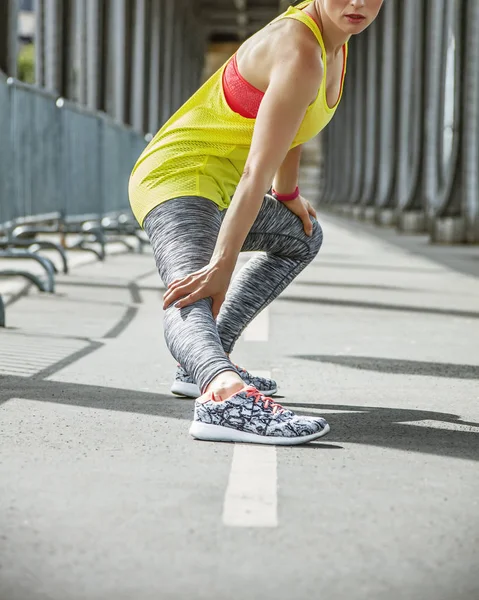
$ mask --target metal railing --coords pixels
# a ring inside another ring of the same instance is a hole
[[[101,259],[105,258],[105,246],[112,241],[120,241],[133,251],[137,244],[140,251],[145,241],[130,210],[128,196],[128,179],[134,164],[146,144],[143,136],[102,113],[97,113],[57,97],[39,88],[26,85],[0,74],[0,209],[0,258],[36,261],[44,270],[44,277],[39,277],[27,271],[0,269],[0,277],[22,276],[27,278],[43,291],[54,292],[56,268],[52,260],[41,254],[42,250],[53,249],[59,253],[64,273],[69,270],[65,249],[78,249],[93,252]],[[61,234],[61,243],[45,238],[45,234]],[[135,236],[135,246],[123,236]],[[75,234],[75,243],[68,244],[70,234]],[[3,303],[0,307],[0,317],[4,316]]]
[[[477,243],[479,238],[479,3],[475,0],[387,0],[376,22],[363,34],[352,40],[344,98],[335,118],[322,135],[322,145],[324,152],[320,200],[339,212],[408,231],[429,232],[432,242]]]

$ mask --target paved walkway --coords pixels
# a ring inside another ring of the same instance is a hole
[[[8,308],[8,330],[0,332],[0,600],[257,600],[302,600],[323,597],[333,600],[476,600],[479,596],[479,279],[452,270],[335,219],[324,218],[325,244],[319,258],[247,331],[236,349],[235,360],[253,371],[270,372],[279,381],[283,404],[305,413],[326,415],[333,431],[323,442],[295,448],[272,448],[195,442],[187,436],[193,401],[170,397],[169,388],[175,364],[163,345],[159,283],[150,254],[114,256],[105,263],[88,263],[59,278],[57,296],[32,293]]]

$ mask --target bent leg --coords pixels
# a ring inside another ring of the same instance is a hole
[[[245,241],[242,251],[263,251],[264,253],[252,258],[241,270],[232,282],[217,320],[217,326],[225,352],[230,353],[236,341],[246,327],[262,309],[272,302],[315,257],[321,247],[323,236],[319,223],[314,219],[313,232],[311,237],[306,236],[301,220],[282,204],[270,196],[266,196],[261,209]]]
[[[197,197],[171,199],[156,207],[145,219],[144,228],[150,240],[160,275],[166,287],[174,279],[184,277],[205,266],[211,258],[221,224],[221,214],[217,206],[209,200]],[[202,392],[219,373],[226,371],[236,371],[224,352],[215,322],[212,315],[210,299],[203,299],[186,308],[179,309],[172,305],[164,311],[164,329],[166,343],[173,357],[195,378]]]

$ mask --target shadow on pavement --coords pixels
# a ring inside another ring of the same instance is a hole
[[[311,281],[295,280],[295,286],[327,287],[333,288],[352,289],[377,290],[386,291],[418,291],[413,288],[409,288],[398,286],[393,286],[374,284],[358,284],[338,282]]]
[[[51,381],[20,377],[8,376],[0,378],[0,405],[10,399],[15,398],[91,408],[154,415],[189,420],[193,414],[193,401],[160,394],[92,385],[78,384]]]
[[[467,431],[467,427],[479,429],[479,424],[462,421],[458,415],[429,411],[394,408],[299,403],[288,403],[288,407],[300,414],[308,414],[312,409],[333,411],[325,415],[332,428],[331,434],[328,435],[328,441],[368,445],[399,450],[479,461],[479,432]],[[461,425],[464,429],[453,429]]]
[[[341,405],[287,403],[287,406],[305,415],[313,409],[334,411],[326,415],[332,426],[332,432],[328,437],[328,442],[341,443],[354,443],[393,449],[473,460],[479,460],[479,434],[467,431],[417,425],[419,421],[475,427],[479,424],[462,422],[457,415],[445,413],[418,410]],[[193,401],[158,394],[98,386],[67,383],[8,376],[0,379],[0,404],[15,398],[66,405],[150,415],[183,420],[191,420],[193,413]],[[324,449],[325,445],[319,442],[316,449]]]
[[[398,272],[402,272],[408,274],[414,273],[431,274],[441,273],[443,269],[439,266],[430,268],[416,268],[407,266],[381,265],[374,265],[363,263],[337,262],[319,259],[308,265],[308,269],[312,268],[335,268],[358,269],[362,270],[385,271],[389,272],[393,271]]]
[[[120,284],[107,282],[107,283],[87,281],[74,281],[60,280],[57,286],[72,287],[97,288],[102,289],[114,289],[129,290],[132,300],[135,304],[139,304],[143,302],[140,292],[149,291],[161,293],[166,289],[162,284],[160,279],[157,286],[140,286],[135,282],[131,282],[128,284]]]
[[[375,371],[380,373],[437,377],[455,379],[479,380],[479,365],[469,365],[449,363],[440,363],[361,356],[341,355],[296,355],[293,358],[338,365],[359,370]]]
[[[389,311],[394,311],[414,313],[461,317],[471,319],[479,319],[479,312],[472,311],[454,310],[407,305],[391,304],[372,302],[346,300],[330,298],[320,298],[282,295],[277,298],[277,301],[295,302],[297,303],[327,305]]]

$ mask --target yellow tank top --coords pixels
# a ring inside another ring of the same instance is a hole
[[[167,122],[156,135],[139,158],[132,172],[129,187],[130,202],[134,214],[141,226],[148,212],[164,201],[183,196],[200,196],[213,200],[221,210],[227,208],[242,175],[251,145],[255,120],[241,116],[230,108],[224,96],[222,81],[225,63]],[[341,88],[338,101],[332,108],[328,106],[326,98],[326,51],[320,30],[315,21],[302,11],[312,0],[308,0],[295,7],[291,7],[272,22],[288,18],[301,21],[312,31],[321,47],[323,56],[324,74],[316,99],[309,107],[291,148],[301,145],[316,136],[331,120],[342,96],[343,86]],[[347,58],[347,45],[344,54],[345,65]]]

